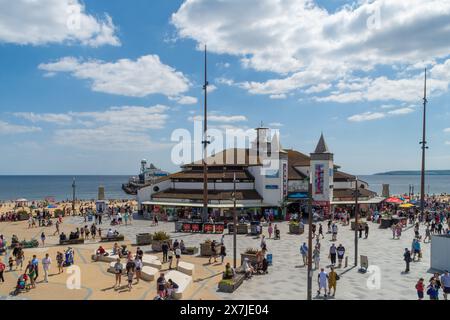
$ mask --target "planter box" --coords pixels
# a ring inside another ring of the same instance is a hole
[[[257,263],[257,258],[256,254],[253,254],[241,253],[241,265],[245,259],[246,258],[248,258],[249,262],[253,265],[256,265]]]
[[[152,251],[159,252],[163,251],[162,250],[162,244],[165,242],[167,242],[171,248],[172,244],[172,239],[168,239],[170,240],[163,240],[165,241],[159,240],[152,240]]]
[[[182,254],[187,255],[194,255],[198,253],[199,251],[200,250],[196,247],[188,248],[190,247],[186,248],[183,252],[182,250]]]
[[[152,244],[153,235],[149,233],[142,233],[136,235],[136,244],[140,246],[144,245],[148,245]]]
[[[223,282],[221,280],[218,285],[218,290],[221,292],[229,293],[233,293],[243,282],[245,278],[245,275],[243,274],[236,274],[234,278],[229,280],[227,280],[226,281],[228,282]],[[228,281],[231,282],[229,284]]]
[[[102,237],[100,242],[115,242],[124,241],[124,235],[118,235],[120,236],[112,237]]]
[[[236,233],[239,234],[248,234],[248,225],[246,224],[238,224],[237,227]]]
[[[384,229],[389,228],[391,227],[392,223],[392,219],[381,218],[380,228]]]
[[[289,224],[289,233],[292,234],[297,234],[299,235],[304,233],[304,227],[303,227],[299,225],[297,225]]]
[[[211,244],[210,242],[206,243],[207,242],[200,244],[200,254],[201,256],[205,256],[210,257],[212,255],[211,248]]]
[[[365,226],[366,228],[367,223],[365,222],[358,222],[358,226],[361,226],[362,225],[364,231]],[[355,221],[352,221],[351,224],[351,230],[355,230]]]

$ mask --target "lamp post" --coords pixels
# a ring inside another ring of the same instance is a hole
[[[209,84],[207,80],[207,48],[205,44],[204,61],[204,73],[205,71],[204,78],[205,76],[203,88],[204,92],[204,135],[202,143],[203,143],[203,202],[203,210],[202,215],[203,221],[206,221],[208,217],[208,176],[207,171],[208,173],[207,156],[207,147],[210,142],[208,141],[207,130],[207,89]]]
[[[426,139],[426,117],[427,95],[427,69],[425,69],[424,95],[423,102],[423,124],[422,141],[420,142],[422,150],[422,157],[421,176],[421,180],[420,203],[420,208],[422,216],[424,214],[425,198],[425,150],[428,149]]]
[[[358,264],[358,240],[359,222],[359,209],[358,198],[360,194],[359,195],[358,183],[358,179],[356,176],[355,185],[355,189],[354,193],[355,201],[355,238],[354,243],[355,241],[355,250],[354,265],[357,266]]]
[[[72,206],[72,214],[75,214],[75,204],[76,198],[75,200],[76,194],[76,189],[75,176],[73,179],[72,187],[73,191]]]
[[[307,300],[312,300],[312,221],[313,223],[312,214],[312,184],[311,177],[309,177],[308,180],[308,220],[309,227],[308,228],[308,256],[307,260],[308,264],[307,266],[308,272],[307,287]]]
[[[233,231],[233,268],[236,269],[237,261],[237,221],[236,202],[236,173],[234,173],[233,180],[233,222],[234,226]]]

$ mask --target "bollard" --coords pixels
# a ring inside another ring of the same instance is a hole
[[[345,268],[347,268],[348,264],[348,256],[346,256],[345,259]]]

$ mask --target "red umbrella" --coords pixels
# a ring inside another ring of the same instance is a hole
[[[391,197],[387,199],[386,198],[385,202],[393,204],[401,204],[404,202],[398,198],[394,197]]]

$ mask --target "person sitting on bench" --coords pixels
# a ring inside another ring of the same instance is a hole
[[[244,261],[243,267],[246,277],[247,278],[249,278],[253,275],[255,271],[248,258],[245,258]]]
[[[230,264],[231,263],[227,263],[225,267],[225,272],[223,274],[223,279],[233,279],[235,274],[234,270],[233,269]]]
[[[96,252],[96,255],[99,256],[108,256],[108,254],[102,246],[99,246],[99,247]]]
[[[260,273],[264,274],[268,273],[268,262],[265,256],[259,265],[258,263],[258,273]]]
[[[67,239],[67,237],[64,232],[62,232],[59,237],[59,240],[62,241],[66,241]]]
[[[107,233],[107,238],[113,238],[114,237],[114,233],[111,228],[110,228]]]

